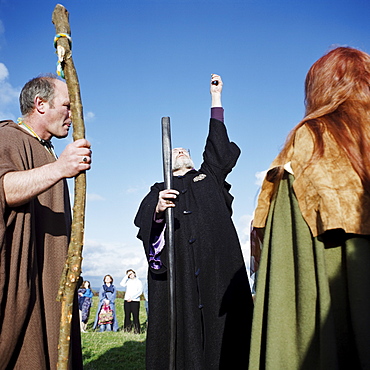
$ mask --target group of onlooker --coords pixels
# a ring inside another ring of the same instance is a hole
[[[99,328],[99,332],[110,331],[117,331],[119,326],[116,314],[115,300],[117,295],[117,290],[113,283],[113,277],[109,274],[104,276],[103,280],[103,284],[99,291],[99,301],[93,326],[93,329]],[[134,328],[134,333],[140,333],[140,323],[139,319],[140,303],[141,296],[144,292],[142,282],[137,278],[134,270],[129,269],[119,285],[125,287],[124,306],[124,312],[125,316],[123,330],[129,332]],[[93,293],[89,281],[84,281],[78,291],[78,296],[80,315],[81,332],[86,333],[87,325],[92,304]]]

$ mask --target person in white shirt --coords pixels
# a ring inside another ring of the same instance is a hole
[[[124,300],[124,311],[125,315],[124,322],[124,331],[130,332],[132,330],[131,313],[133,318],[134,333],[140,333],[139,311],[140,309],[140,297],[143,291],[142,282],[137,278],[134,270],[130,269],[126,271],[126,276],[122,280],[120,285],[127,288],[126,289]]]

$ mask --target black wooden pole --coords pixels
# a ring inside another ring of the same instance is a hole
[[[165,214],[166,218],[166,246],[168,253],[168,268],[167,272],[169,291],[169,315],[170,337],[170,358],[169,369],[174,370],[176,367],[176,306],[175,283],[175,264],[174,241],[174,219],[173,208],[168,207]],[[170,117],[162,117],[162,145],[163,163],[164,181],[165,189],[172,189],[172,153],[171,142]]]

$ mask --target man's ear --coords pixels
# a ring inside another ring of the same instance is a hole
[[[46,101],[45,101],[38,96],[36,96],[34,100],[34,104],[35,108],[39,113],[44,114],[46,109],[44,108],[46,108],[45,103],[46,105]]]

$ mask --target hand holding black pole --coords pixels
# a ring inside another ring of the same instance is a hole
[[[167,272],[169,292],[169,316],[170,338],[170,357],[169,369],[174,370],[176,367],[176,318],[175,271],[174,239],[174,216],[172,207],[168,207],[165,212],[166,222],[166,246],[168,253],[168,267]],[[163,163],[164,181],[165,189],[172,189],[172,151],[171,142],[170,117],[162,117],[162,145]]]

